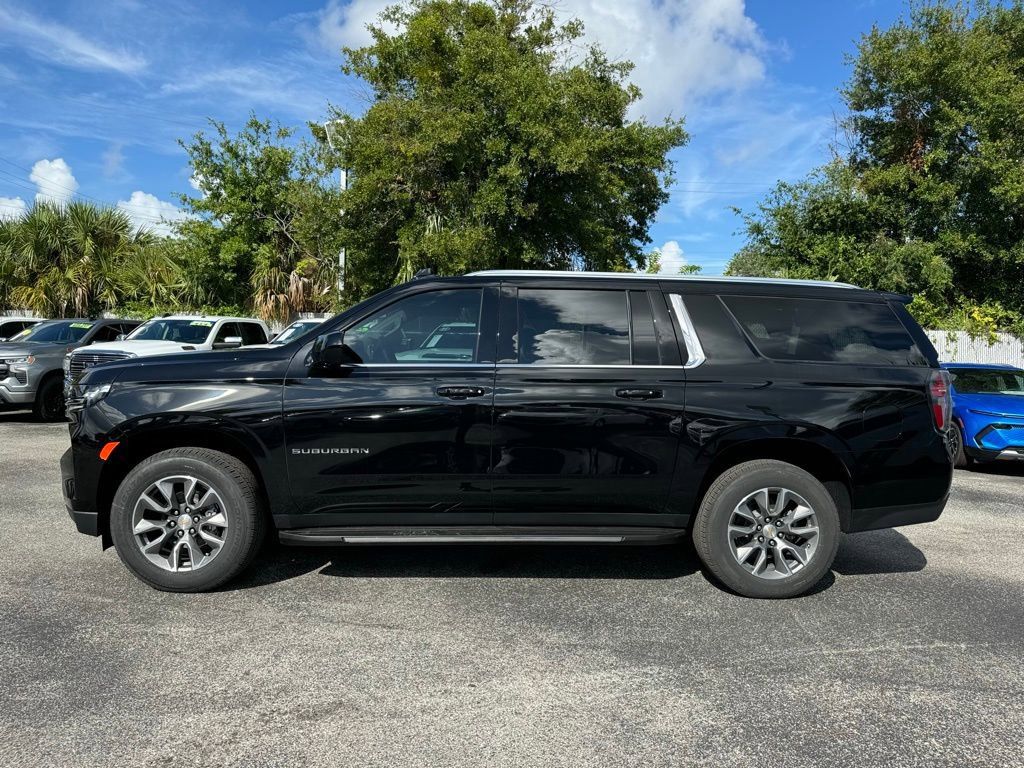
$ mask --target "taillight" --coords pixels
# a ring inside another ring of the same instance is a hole
[[[950,389],[950,378],[948,373],[944,370],[933,371],[929,384],[929,390],[934,424],[937,430],[946,431],[949,427],[951,422],[952,404]]]

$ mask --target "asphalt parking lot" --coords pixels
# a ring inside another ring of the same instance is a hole
[[[230,590],[204,596],[156,593],[127,574],[112,550],[101,553],[98,541],[76,533],[62,506],[57,460],[67,443],[66,426],[33,424],[24,414],[0,414],[0,670],[0,766],[108,765],[353,766],[761,766],[1022,766],[1024,721],[1024,468],[957,472],[952,503],[935,525],[848,536],[841,545],[832,577],[808,597],[784,602],[751,601],[728,594],[707,581],[690,548],[370,548],[270,551]]]

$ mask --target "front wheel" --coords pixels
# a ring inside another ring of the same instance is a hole
[[[785,598],[803,594],[820,581],[831,567],[838,547],[840,527],[836,503],[826,488],[812,475],[796,466],[776,460],[754,460],[737,465],[723,472],[708,489],[697,515],[693,537],[696,550],[703,563],[719,581],[741,595],[757,598]]]
[[[52,376],[42,382],[37,392],[33,407],[34,418],[40,421],[49,422],[65,420],[65,403],[62,379],[56,376]]]
[[[111,507],[110,532],[117,552],[123,563],[145,582],[158,589],[179,592],[199,592],[213,589],[232,579],[252,561],[263,539],[265,528],[265,514],[256,479],[248,467],[233,456],[204,448],[177,448],[158,453],[133,468],[117,490]]]
[[[964,443],[963,434],[959,426],[954,422],[951,426],[949,433],[950,446],[954,459],[954,466],[958,468],[964,468],[968,466],[971,461],[964,451]]]

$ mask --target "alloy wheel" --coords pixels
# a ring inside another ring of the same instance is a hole
[[[206,566],[215,559],[223,548],[229,525],[229,518],[220,495],[212,485],[190,475],[175,475],[160,479],[150,484],[137,500],[132,517],[133,537],[139,549],[148,560],[164,570],[174,572],[195,571]]]
[[[786,578],[804,569],[816,553],[819,536],[818,524],[814,510],[803,497],[791,490],[780,487],[770,487],[757,490],[744,497],[734,508],[728,527],[728,538],[731,551],[737,563],[755,577],[771,580]]]

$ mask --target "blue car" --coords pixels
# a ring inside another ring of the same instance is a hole
[[[951,373],[954,429],[949,432],[958,467],[963,467],[972,461],[991,461],[999,459],[1024,460],[1024,370],[1009,365],[964,363],[943,363],[942,367]]]

